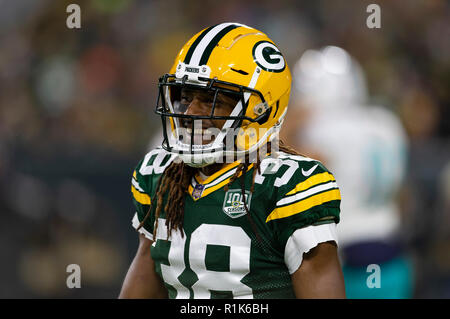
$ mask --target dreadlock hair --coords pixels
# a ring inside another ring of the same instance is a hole
[[[156,198],[155,224],[153,236],[156,240],[156,234],[158,226],[158,219],[161,213],[163,206],[163,199],[168,192],[167,199],[164,209],[166,216],[166,223],[168,238],[173,230],[180,230],[182,238],[184,236],[182,231],[184,215],[185,193],[187,193],[192,177],[196,174],[197,169],[189,166],[182,162],[177,162],[173,161],[163,172],[158,181],[155,193],[151,199],[150,206],[144,218],[137,229],[141,228],[149,217]],[[238,165],[235,173],[230,179],[229,183],[224,186],[224,190],[228,191],[229,186],[240,177],[240,184],[243,198],[245,199],[245,174],[250,166],[247,155],[244,161]],[[294,155],[302,155],[293,148],[287,145],[281,140],[279,140],[279,151]],[[256,173],[260,173],[260,167],[261,161],[258,155],[252,176],[252,181],[249,193],[253,193]],[[246,201],[244,199],[244,207],[246,211],[246,215],[255,234],[259,240],[259,236],[256,227],[251,217]],[[267,148],[270,149],[270,141]]]

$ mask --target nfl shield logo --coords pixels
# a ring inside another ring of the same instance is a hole
[[[192,195],[193,198],[196,199],[200,198],[202,194],[204,189],[204,185],[200,184],[196,184],[193,190]]]
[[[246,204],[248,209],[250,210],[251,199],[251,195],[252,195],[249,191],[245,191],[245,199],[243,198],[241,189],[232,189],[225,193],[223,205],[223,210],[225,214],[232,218],[237,218],[242,216],[246,214],[246,211],[244,205],[244,200]]]

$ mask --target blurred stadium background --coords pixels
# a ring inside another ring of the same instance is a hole
[[[0,298],[115,298],[137,246],[137,235],[129,224],[134,213],[130,195],[130,177],[135,166],[159,135],[159,120],[153,112],[156,98],[156,84],[159,76],[168,71],[175,55],[188,38],[205,27],[225,21],[241,22],[262,30],[277,43],[292,68],[305,50],[330,45],[341,46],[357,59],[366,73],[371,102],[386,106],[399,117],[407,133],[409,146],[406,176],[401,191],[401,232],[416,265],[414,294],[415,298],[450,298],[450,38],[450,3],[444,0],[379,1],[272,1],[200,1],[94,0],[90,1],[0,0]],[[70,264],[80,264],[82,289],[67,289],[66,266]],[[374,2],[381,6],[381,29],[368,29],[366,6]],[[81,6],[81,29],[68,29],[66,8],[72,2]]]

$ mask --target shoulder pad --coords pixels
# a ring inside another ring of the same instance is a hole
[[[305,156],[288,154],[280,151],[278,158],[268,157],[262,160],[260,167],[261,174],[257,174],[255,178],[255,183],[259,184],[268,183],[273,183],[273,186],[278,187],[286,186],[289,188],[293,183],[293,188],[298,183],[316,174],[327,172],[327,169],[319,161]]]
[[[263,181],[269,187],[273,186],[276,196],[276,201],[275,208],[267,217],[266,222],[273,220],[285,219],[290,217],[301,220],[301,225],[311,224],[321,218],[332,214],[334,219],[338,220],[339,205],[341,198],[338,186],[334,177],[325,167],[322,163],[316,160],[303,156],[280,153],[280,157],[266,160],[265,169],[263,171],[263,162],[261,162],[261,173],[259,181],[255,177],[255,183]],[[333,213],[329,212],[331,206]]]
[[[150,195],[156,184],[158,179],[157,177],[162,174],[167,166],[175,159],[176,155],[170,153],[160,148],[156,148],[145,155],[144,159],[140,161],[133,173],[132,180],[131,178],[132,185],[131,189],[134,199],[139,203],[145,205],[150,205]]]
[[[165,169],[177,156],[176,154],[173,154],[161,148],[156,148],[145,155],[144,159],[136,169],[140,175],[144,176],[149,175],[157,175],[163,173]]]

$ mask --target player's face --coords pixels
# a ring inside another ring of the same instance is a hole
[[[183,88],[181,91],[180,100],[181,107],[185,110],[184,114],[189,115],[206,116],[210,116],[212,110],[214,98],[214,92],[211,91],[188,89]],[[196,123],[195,127],[202,128],[194,131],[194,144],[208,144],[212,142],[212,136],[205,131],[210,128],[221,129],[226,121],[227,120],[209,119],[201,119],[201,126]],[[232,96],[219,93],[217,96],[214,111],[214,116],[229,116],[236,105],[238,101],[237,97]],[[186,128],[189,135],[190,135],[192,127],[192,123],[190,119],[183,119],[181,122],[182,126]]]

